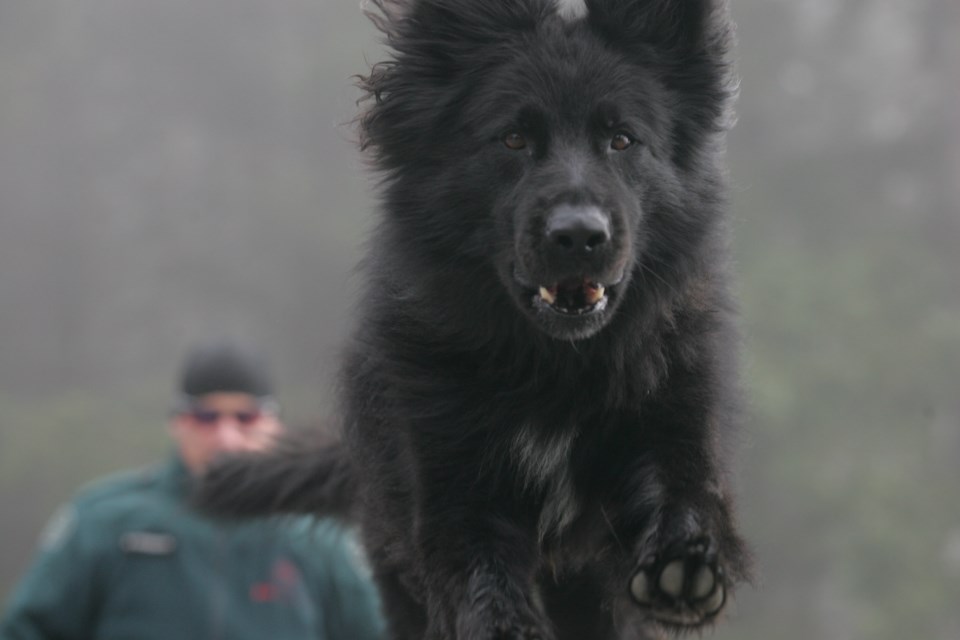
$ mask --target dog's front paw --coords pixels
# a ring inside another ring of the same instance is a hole
[[[708,538],[699,538],[694,540],[681,542],[642,562],[632,577],[629,587],[631,596],[636,603],[645,608],[654,619],[666,625],[684,627],[696,627],[710,622],[723,608],[727,600],[728,586],[726,573],[715,551],[715,547]]]

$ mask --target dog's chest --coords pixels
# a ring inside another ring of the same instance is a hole
[[[542,540],[551,535],[559,535],[574,521],[581,511],[581,505],[575,485],[571,458],[578,433],[578,429],[572,428],[548,430],[531,423],[525,423],[517,432],[511,444],[511,454],[524,489],[533,491],[543,497],[538,522],[538,536]]]

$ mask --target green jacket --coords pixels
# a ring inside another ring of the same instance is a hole
[[[38,557],[12,596],[0,625],[1,640],[152,640],[372,640],[383,635],[377,599],[350,534],[332,523],[300,520],[229,525],[212,521],[192,510],[185,502],[190,477],[176,456],[167,466],[106,479],[83,491],[56,515],[45,532]]]

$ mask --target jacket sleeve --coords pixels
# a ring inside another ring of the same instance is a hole
[[[384,625],[379,598],[362,554],[353,536],[344,531],[334,537],[330,550],[328,570],[320,595],[326,636],[329,640],[379,640],[385,636]]]
[[[0,622],[0,640],[69,640],[95,637],[94,624],[99,590],[98,559],[93,533],[76,506],[68,505],[60,509],[52,518],[41,537],[40,547],[32,564],[8,601],[6,612]]]

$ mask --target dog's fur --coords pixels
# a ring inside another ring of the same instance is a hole
[[[734,332],[727,280],[723,176],[718,160],[730,116],[733,82],[729,59],[732,29],[723,0],[587,0],[584,12],[559,12],[551,0],[372,0],[394,56],[361,81],[371,100],[360,118],[362,137],[383,176],[383,213],[371,243],[358,322],[341,377],[344,442],[320,447],[286,444],[270,457],[223,464],[209,475],[203,499],[222,513],[249,515],[278,510],[352,515],[359,523],[394,639],[644,639],[664,629],[696,628],[713,622],[731,590],[748,572],[746,552],[735,527],[727,475],[728,442],[738,419]],[[586,282],[606,284],[603,306],[586,309]],[[541,288],[588,312],[566,313],[548,304]],[[582,248],[576,233],[584,227],[593,233]]]

